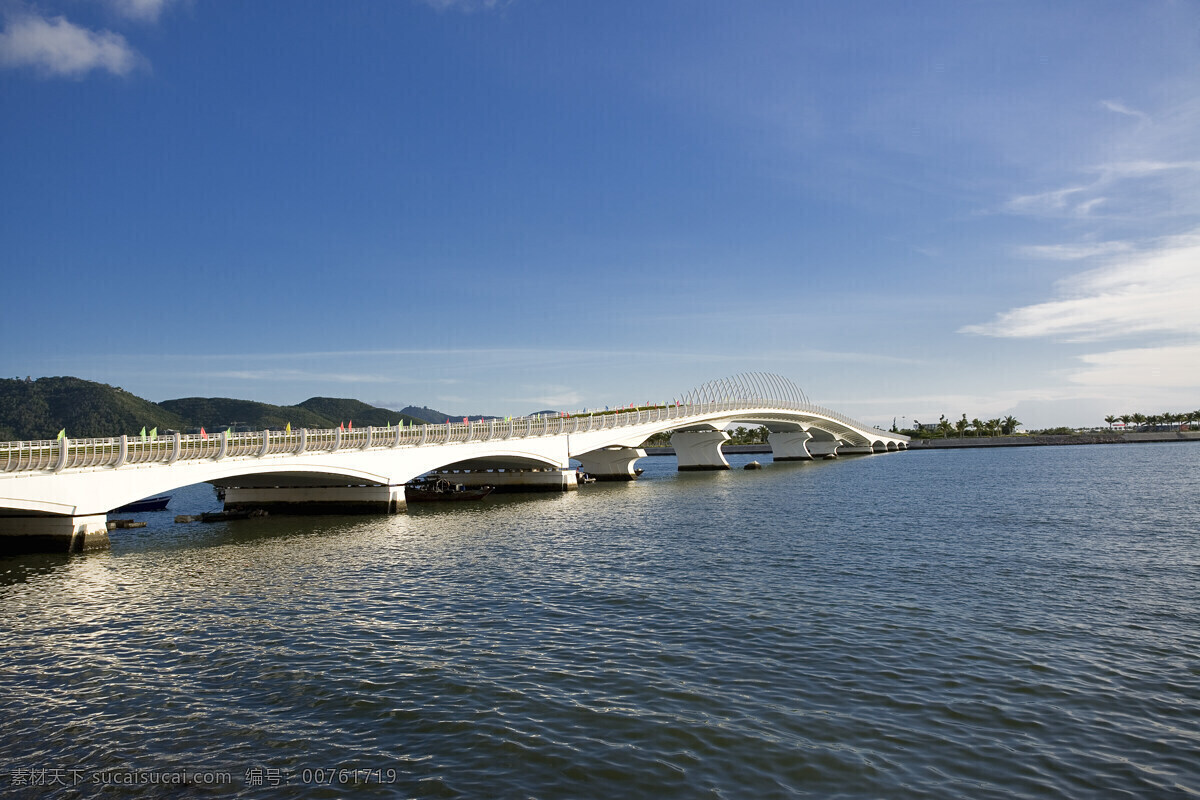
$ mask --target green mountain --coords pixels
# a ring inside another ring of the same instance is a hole
[[[0,379],[0,441],[20,441],[54,439],[63,428],[70,438],[95,438],[138,434],[143,429],[157,428],[160,434],[173,430],[192,433],[202,427],[215,432],[231,427],[237,430],[283,430],[289,423],[292,428],[326,429],[350,422],[359,427],[382,426],[402,421],[406,424],[421,424],[424,420],[350,399],[315,397],[294,406],[278,406],[260,402],[225,398],[181,398],[157,404],[135,396],[117,387],[70,377],[54,377],[35,380]]]
[[[336,398],[314,397],[300,403],[297,407],[319,415],[331,423],[324,427],[336,427],[340,424],[352,422],[357,426],[387,426],[402,421],[407,425],[421,424],[426,420],[400,412],[372,406],[357,400]]]
[[[419,424],[423,423],[442,424],[448,420],[455,421],[460,421],[463,415],[448,414],[426,407],[407,406],[400,413],[417,420]],[[472,421],[498,419],[500,417],[484,415],[470,415],[466,418]]]
[[[328,418],[296,406],[278,406],[260,402],[225,398],[206,398],[193,397],[163,401],[159,405],[186,420],[188,429],[224,430],[231,427],[236,430],[282,430],[290,423],[293,428],[324,428],[337,427],[336,423],[331,424]]]
[[[0,441],[54,439],[59,430],[65,429],[70,438],[92,438],[138,434],[142,428],[183,429],[186,423],[177,413],[112,386],[71,377],[46,377],[35,380],[0,379]]]

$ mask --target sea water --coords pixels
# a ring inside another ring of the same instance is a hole
[[[563,495],[508,495],[473,503],[415,506],[393,517],[271,517],[213,524],[172,524],[173,515],[219,507],[207,485],[178,491],[167,513],[137,515],[148,527],[111,532],[111,550],[72,556],[0,558],[0,790],[10,796],[162,796],[564,798],[1197,797],[1200,785],[1200,447],[1188,443],[905,452],[804,463],[770,463],[770,455],[729,456],[734,470],[678,474],[673,457],[643,458],[644,476],[631,484],[597,483]],[[739,469],[752,458],[765,462],[760,472]]]

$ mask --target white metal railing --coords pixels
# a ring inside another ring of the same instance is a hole
[[[677,420],[701,421],[724,413],[746,411],[764,415],[784,413],[836,422],[860,434],[873,432],[904,441],[907,437],[864,425],[843,414],[806,402],[749,397],[631,408],[600,412],[578,412],[564,417],[543,415],[502,420],[348,429],[243,432],[200,435],[176,433],[155,438],[127,437],[9,442],[0,443],[0,472],[60,471],[68,469],[228,458],[399,447],[417,447],[582,433]]]

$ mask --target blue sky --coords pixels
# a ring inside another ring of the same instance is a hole
[[[812,400],[873,423],[1014,414],[1029,426],[1101,424],[1103,414],[1200,408],[1200,4],[1180,0],[1044,2],[588,2],[565,0],[400,0],[244,3],[173,0],[0,0],[0,255],[4,278],[0,375],[73,375],[121,386],[152,401],[203,394],[290,404],[320,394],[391,406],[428,405],[450,413],[515,414],[670,399],[707,380],[746,371],[775,371],[796,381]]]

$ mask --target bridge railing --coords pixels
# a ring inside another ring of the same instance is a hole
[[[119,467],[124,465],[299,453],[479,442],[606,430],[678,419],[697,418],[746,410],[789,412],[833,421],[861,434],[877,433],[894,439],[897,435],[866,426],[845,415],[813,404],[753,398],[651,406],[553,416],[539,416],[419,425],[318,430],[230,432],[215,434],[174,434],[157,437],[115,437],[73,440],[69,439],[0,443],[0,472],[57,471],[70,468]]]

